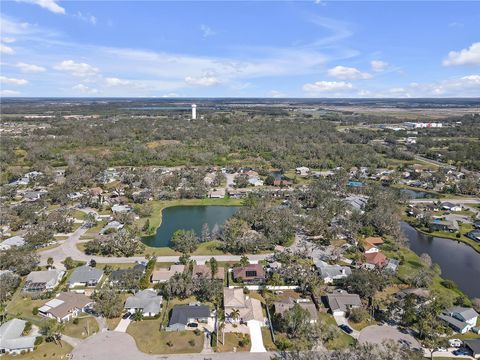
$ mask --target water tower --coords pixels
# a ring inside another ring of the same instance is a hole
[[[194,120],[196,119],[196,104],[193,104],[191,105],[192,111],[191,119]]]

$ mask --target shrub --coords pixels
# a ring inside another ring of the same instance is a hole
[[[79,319],[77,318],[76,318],[73,320],[73,324],[76,325],[80,324],[79,323]]]
[[[367,311],[365,309],[361,308],[353,308],[350,313],[349,320],[354,321],[352,322],[358,323],[362,322],[368,319],[369,315]]]
[[[196,336],[198,336],[202,333],[201,332],[198,328],[193,331]]]
[[[188,341],[189,345],[193,347],[194,345],[195,347],[195,341],[196,340],[192,339]]]
[[[32,314],[35,315],[39,314],[38,313],[38,307],[34,307],[32,310]]]
[[[37,336],[35,339],[34,345],[36,346],[40,345],[43,341],[44,340],[42,336]]]
[[[166,345],[170,347],[174,346],[173,345],[172,340],[171,342],[170,340],[166,342]]]

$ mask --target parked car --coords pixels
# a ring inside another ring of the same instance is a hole
[[[435,350],[437,352],[445,352],[449,351],[447,349],[443,347],[440,347]]]
[[[448,339],[449,346],[457,348],[460,348],[463,344],[463,342],[459,339],[450,339],[449,341]]]
[[[470,352],[466,349],[458,349],[454,351],[453,350],[453,354],[456,356],[466,356],[470,355]]]
[[[353,330],[348,326],[344,324],[343,324],[339,326],[341,330],[342,329],[345,333],[349,334],[353,333]]]
[[[131,317],[129,316],[133,315],[129,312],[125,313],[122,317],[122,319],[127,319]]]

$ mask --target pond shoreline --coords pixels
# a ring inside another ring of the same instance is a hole
[[[480,249],[478,249],[469,241],[461,237],[462,238],[443,236],[437,232],[435,233],[430,233],[418,227],[413,223],[407,219],[403,219],[406,223],[412,227],[417,231],[425,235],[454,241],[463,243],[471,248],[475,251],[480,254]],[[464,236],[466,235],[461,235]],[[473,241],[475,240],[470,240]]]

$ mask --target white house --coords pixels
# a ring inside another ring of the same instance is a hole
[[[5,323],[0,326],[0,355],[5,353],[10,354],[16,355],[24,352],[28,352],[33,350],[36,337],[34,336],[21,336],[24,330],[26,325],[26,321],[18,319],[12,319]]]
[[[297,167],[296,170],[296,174],[302,176],[308,176],[308,175],[310,171],[311,170],[307,167],[301,166],[303,167]]]
[[[8,238],[0,243],[0,250],[7,250],[11,248],[13,246],[15,246],[19,247],[24,245],[25,243],[25,239],[21,236],[17,236],[19,235]]]
[[[133,312],[137,311],[141,311],[144,316],[149,317],[157,316],[160,312],[162,301],[163,300],[162,296],[157,295],[157,292],[153,289],[146,289],[136,293],[135,295],[127,298],[124,308],[128,311]]]
[[[462,307],[457,306],[446,310],[438,317],[446,322],[451,328],[460,333],[463,334],[469,331],[476,326],[479,314],[472,308]]]

